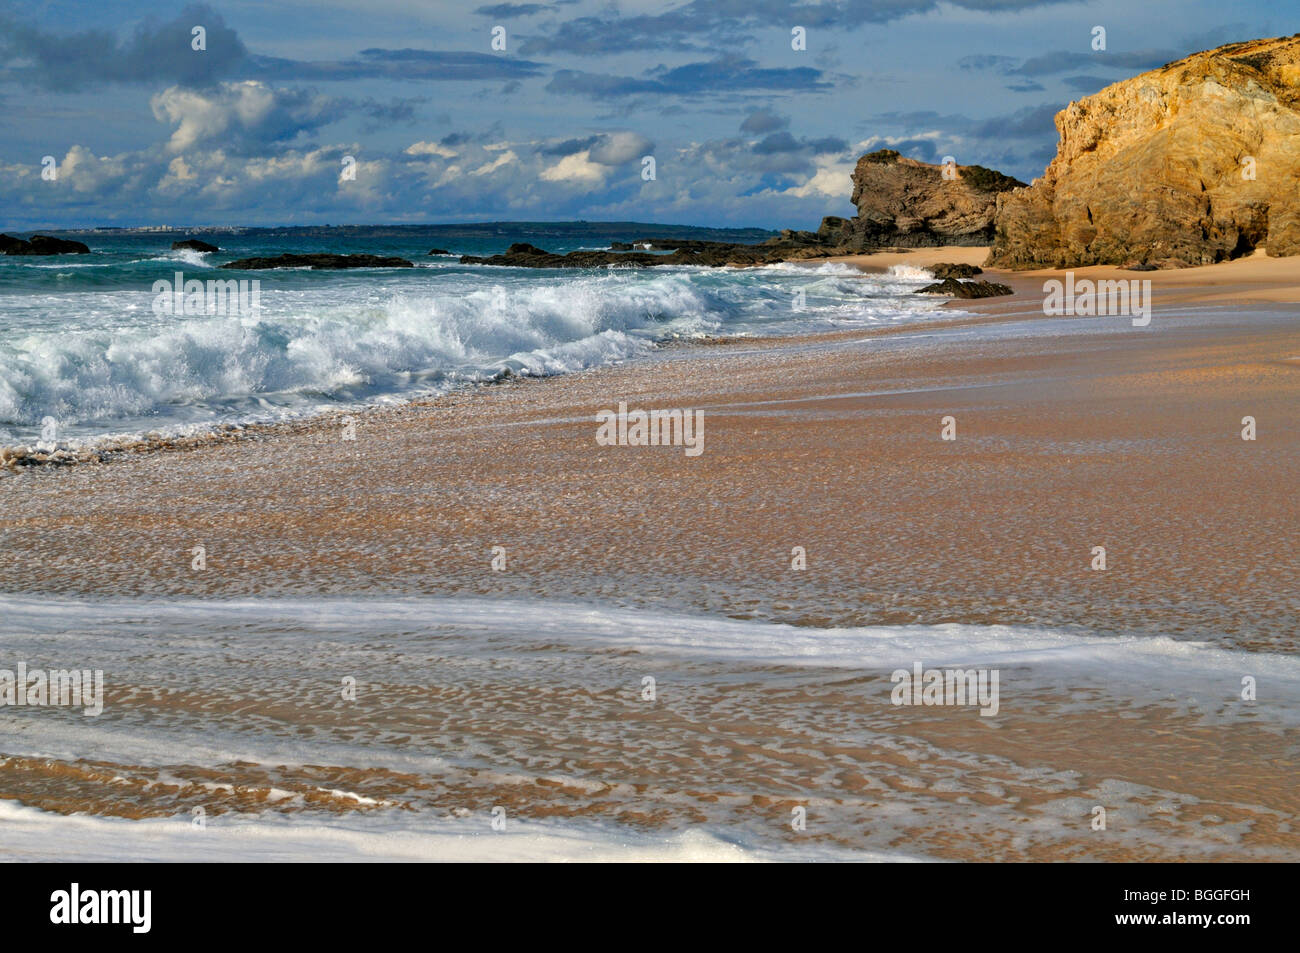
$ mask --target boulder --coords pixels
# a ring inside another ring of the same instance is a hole
[[[981,298],[1014,294],[1013,289],[1006,285],[985,281],[960,281],[954,278],[948,278],[942,281],[929,285],[913,293],[920,294],[941,294],[946,296],[967,299]]]
[[[204,253],[219,252],[220,248],[218,246],[196,239],[188,239],[173,242],[171,246],[171,250],[191,250]]]
[[[983,273],[983,269],[978,266],[962,263],[949,263],[945,262],[932,264],[926,268],[935,278],[941,280],[950,278],[959,279],[971,278]]]

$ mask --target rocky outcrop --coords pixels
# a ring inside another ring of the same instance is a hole
[[[221,250],[218,246],[196,239],[188,239],[173,242],[171,246],[171,250],[191,250],[206,253],[218,252]]]
[[[91,252],[89,247],[82,242],[41,235],[33,235],[29,241],[5,235],[0,235],[0,251],[7,255],[44,255],[67,254],[83,254]]]
[[[235,260],[221,265],[223,269],[249,270],[300,267],[316,269],[378,268],[414,268],[413,262],[397,257],[363,254],[336,254],[322,253],[304,254],[286,253],[273,257],[255,257]]]
[[[694,240],[647,240],[633,243],[617,243],[638,248],[673,249],[667,254],[656,254],[646,251],[617,251],[583,250],[560,254],[547,251],[527,243],[513,243],[505,253],[491,256],[461,256],[460,263],[536,268],[651,267],[665,265],[744,266],[779,262],[791,257],[793,249],[782,246],[754,245]]]
[[[906,158],[892,150],[880,150],[860,157],[854,172],[852,200],[859,214],[851,220],[827,218],[817,233],[824,240],[857,251],[880,247],[918,247],[948,245],[978,246],[992,242],[998,195],[1025,183],[981,166],[951,166],[945,176],[945,167]]]
[[[951,297],[971,299],[1014,294],[1013,289],[1003,284],[985,281],[960,281],[954,278],[947,278],[942,281],[923,287],[913,293],[920,294],[940,294]]]
[[[999,196],[994,246],[987,264],[1003,268],[1068,267],[1098,264],[1180,267],[1212,263],[1248,254],[1262,244],[1273,257],[1300,254],[1300,36],[1235,43],[1189,57],[1106,88],[1067,107],[1055,117],[1060,140],[1056,156],[1033,186]]]
[[[962,279],[971,278],[983,273],[983,269],[978,266],[962,263],[950,263],[944,262],[926,266],[925,270],[929,271],[936,279],[942,280],[950,278]]]

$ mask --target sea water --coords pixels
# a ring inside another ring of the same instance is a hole
[[[59,440],[82,444],[110,436],[195,432],[226,424],[267,421],[427,396],[502,372],[549,376],[637,358],[663,341],[718,335],[776,335],[922,321],[945,315],[938,300],[911,294],[930,278],[915,268],[866,277],[844,264],[779,265],[747,269],[683,267],[536,270],[459,264],[459,254],[491,254],[532,236],[506,234],[457,240],[448,255],[428,256],[429,240],[207,235],[221,252],[170,251],[173,235],[86,235],[91,254],[44,257],[0,256],[0,446],[35,443],[52,420]],[[186,281],[257,280],[257,308],[252,313],[186,314],[155,308],[155,282],[175,282],[178,271]],[[337,270],[221,270],[219,265],[241,257],[278,255],[287,252],[366,253],[406,257],[415,268]],[[581,240],[547,240],[554,252],[592,246],[585,229]]]

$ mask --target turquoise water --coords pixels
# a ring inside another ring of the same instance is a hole
[[[572,238],[503,233],[437,240],[451,255],[429,256],[429,237],[203,236],[223,250],[209,254],[169,250],[175,235],[83,235],[92,253],[51,257],[0,256],[0,445],[32,444],[50,432],[71,445],[124,434],[191,432],[233,422],[263,421],[423,396],[491,377],[504,368],[535,375],[557,374],[639,357],[665,339],[720,334],[785,334],[920,320],[934,315],[939,303],[910,295],[926,278],[921,273],[865,277],[845,265],[783,265],[747,270],[694,268],[533,270],[459,264],[459,254],[491,254],[523,239],[556,251],[609,246],[586,230]],[[359,252],[406,257],[417,265],[410,269],[229,271],[216,266],[240,257],[288,252]],[[257,280],[244,309],[205,302],[187,313],[158,308],[177,299],[155,291],[155,281]]]

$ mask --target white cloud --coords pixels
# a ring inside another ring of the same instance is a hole
[[[825,165],[818,166],[816,172],[802,185],[784,191],[785,194],[801,198],[809,198],[820,196],[835,198],[844,198],[851,194],[853,188],[851,176],[856,162],[835,162]]]
[[[457,157],[458,152],[440,144],[426,141],[419,141],[411,145],[404,150],[405,154],[413,156],[435,156],[450,159]]]
[[[268,142],[292,139],[300,132],[327,124],[341,117],[344,108],[338,102],[308,91],[272,88],[259,81],[224,83],[212,91],[171,87],[151,97],[150,106],[156,119],[176,126],[167,146],[172,152],[182,152],[216,139],[228,147],[249,141]]]
[[[541,180],[553,182],[578,182],[590,184],[602,183],[609,167],[590,161],[590,150],[583,150],[564,157],[552,166],[543,170],[540,174]]]
[[[469,175],[474,176],[481,176],[489,174],[506,165],[518,161],[518,158],[513,151],[506,151],[494,160],[479,167],[470,172]]]

